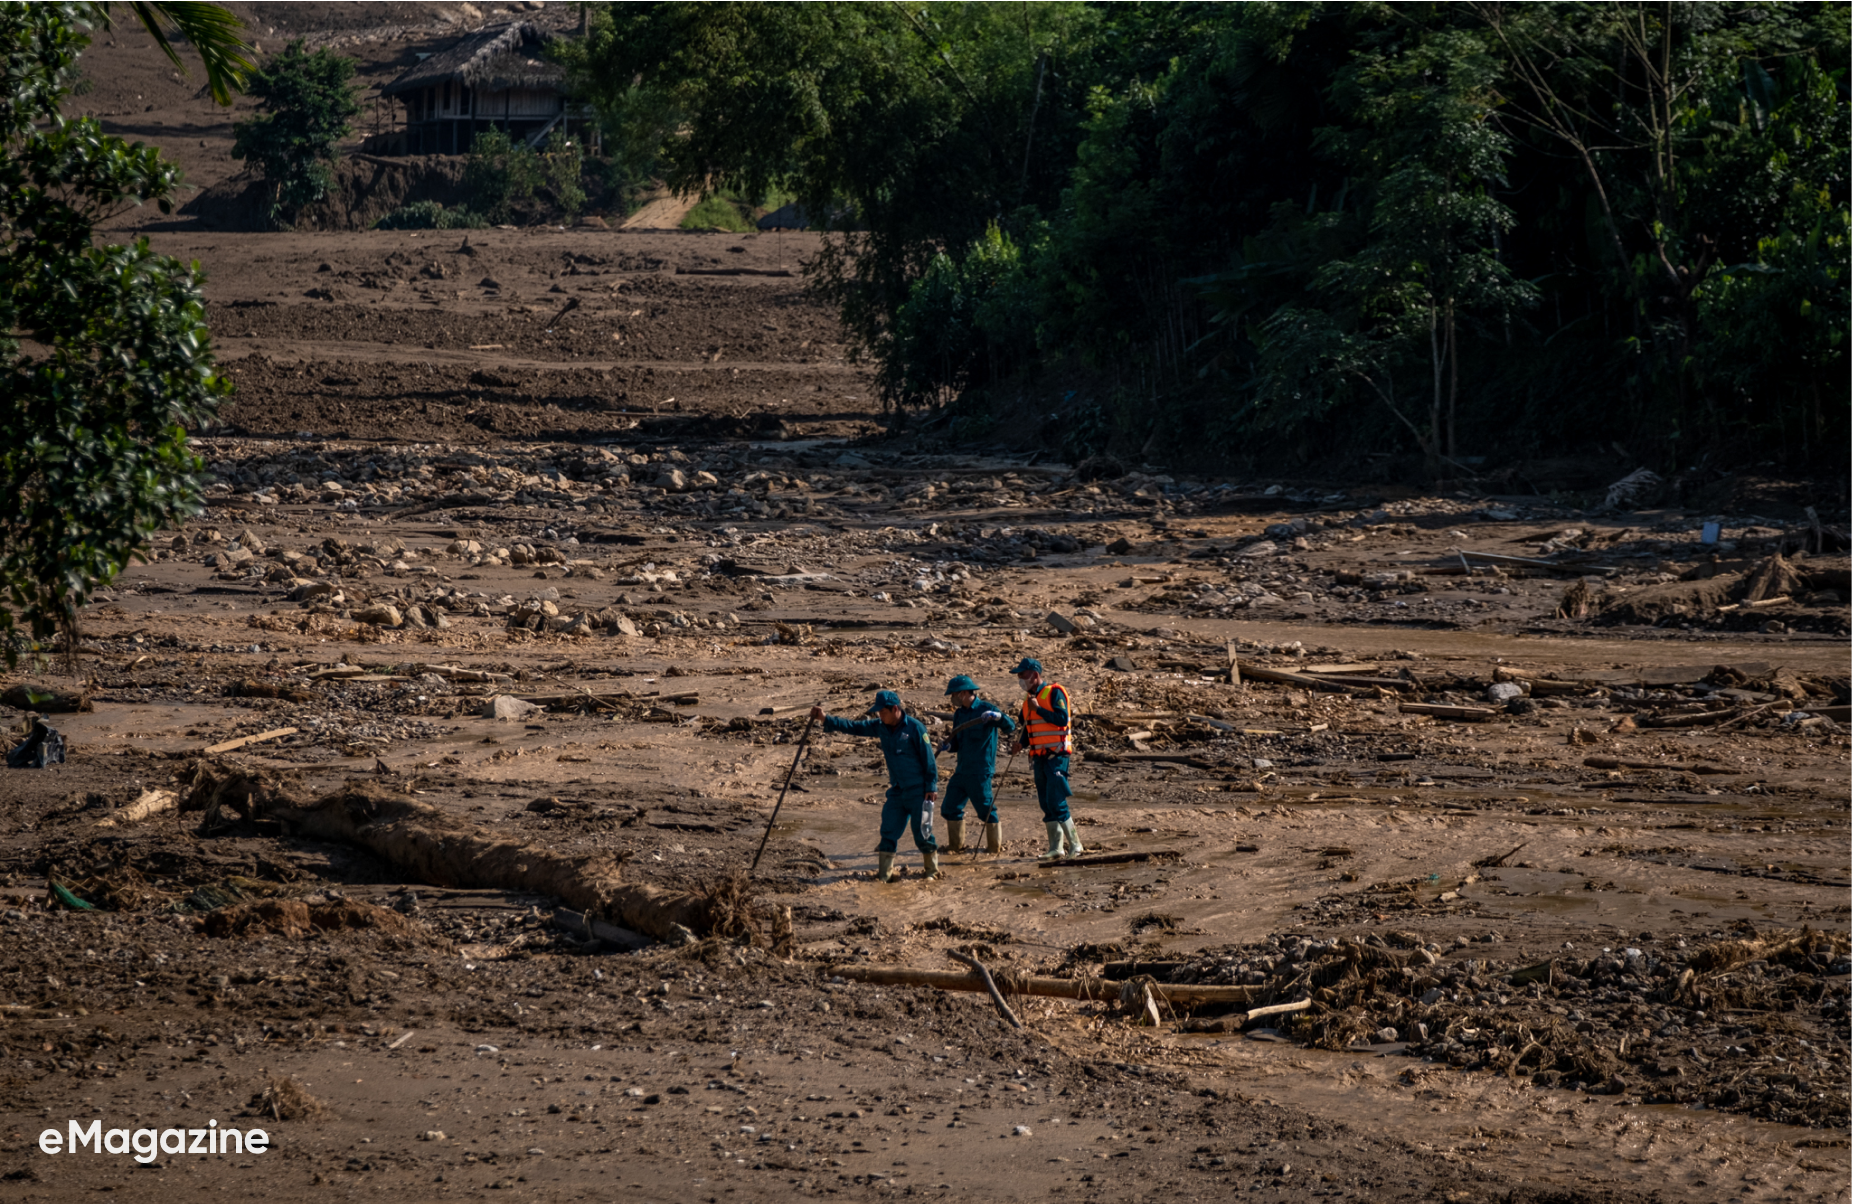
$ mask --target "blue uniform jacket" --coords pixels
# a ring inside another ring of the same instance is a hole
[[[899,724],[891,729],[877,717],[849,720],[827,715],[823,725],[825,731],[879,738],[885,760],[891,788],[900,793],[922,794],[937,791],[937,768],[933,748],[924,725],[913,716],[904,716]]]
[[[1001,717],[995,724],[982,724],[948,737],[949,750],[958,754],[958,762],[952,778],[969,782],[988,781],[995,773],[999,734],[1013,731],[1016,725],[998,705],[980,698],[970,707],[956,710],[951,721],[954,729],[988,712],[993,712]]]

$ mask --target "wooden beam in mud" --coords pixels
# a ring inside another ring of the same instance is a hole
[[[822,966],[820,973],[875,985],[912,986],[987,994],[989,989],[979,975],[967,972],[925,970],[896,966]],[[1064,979],[1023,976],[992,970],[997,987],[1007,995],[1110,1001],[1119,999],[1123,984],[1102,979]],[[1160,1000],[1178,1004],[1247,1003],[1253,998],[1253,988],[1242,986],[1187,985],[1152,983],[1149,988]]]
[[[202,750],[203,754],[214,755],[236,750],[250,745],[280,738],[297,733],[299,729],[292,726],[272,730],[231,740],[210,746]]]

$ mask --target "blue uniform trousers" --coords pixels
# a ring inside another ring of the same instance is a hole
[[[1069,757],[1064,754],[1052,754],[1031,757],[1034,784],[1045,823],[1062,823],[1070,818],[1067,802],[1072,793],[1068,777]]]
[[[901,835],[910,825],[915,846],[923,851],[937,849],[932,826],[932,813],[922,791],[902,792],[891,788],[887,793],[881,814],[878,853],[895,853]]]
[[[947,821],[963,821],[967,802],[971,805],[982,823],[999,823],[995,805],[991,777],[969,779],[954,774],[948,783],[941,802],[941,814]]]

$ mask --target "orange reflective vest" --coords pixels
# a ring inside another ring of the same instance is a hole
[[[1050,682],[1035,694],[1026,698],[1022,710],[1023,743],[1030,756],[1072,753],[1071,727],[1052,723],[1031,707],[1031,703],[1050,710],[1055,710],[1054,701],[1059,691],[1060,709],[1067,711],[1071,725],[1072,720],[1071,703],[1064,687]]]

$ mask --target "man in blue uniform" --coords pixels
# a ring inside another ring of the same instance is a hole
[[[993,855],[1001,852],[1000,819],[994,804],[993,783],[999,734],[1014,731],[1014,724],[996,703],[978,698],[978,685],[970,676],[961,674],[951,680],[945,693],[956,702],[951,731],[939,745],[939,752],[957,751],[957,765],[946,788],[940,813],[946,821],[949,852],[964,852],[963,830],[966,802],[972,804],[984,826],[986,850]]]
[[[893,881],[893,863],[899,837],[908,826],[921,853],[926,877],[938,877],[937,848],[932,829],[932,810],[938,799],[936,758],[924,724],[906,714],[899,695],[891,690],[878,691],[866,719],[848,720],[826,715],[821,707],[813,707],[810,718],[822,721],[824,731],[874,737],[880,740],[890,783],[880,821],[880,839],[877,849],[877,880],[887,882]]]

